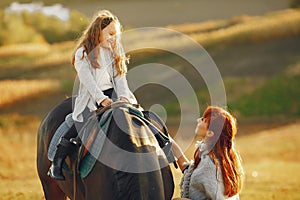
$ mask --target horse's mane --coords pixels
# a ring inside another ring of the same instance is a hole
[[[133,114],[128,112],[128,110],[119,107],[114,109],[107,136],[103,149],[106,153],[100,157],[101,161],[103,159],[107,162],[111,163],[116,164],[115,161],[112,161],[112,158],[116,160],[121,159],[122,161],[126,157],[129,162],[138,159],[142,160],[147,161],[154,159],[153,162],[154,163],[158,161],[158,157],[165,158],[165,156],[158,143],[155,137],[144,121],[137,116]],[[141,166],[134,165],[132,170],[129,171],[134,173],[134,170],[140,171],[150,170],[151,164],[143,169],[137,169]],[[107,157],[107,152],[112,152],[117,157]],[[157,170],[160,169],[157,162],[153,170]],[[168,165],[167,161],[164,165]],[[120,163],[117,164],[120,166]]]

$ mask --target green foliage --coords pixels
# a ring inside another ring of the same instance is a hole
[[[54,16],[46,16],[40,12],[31,13],[25,12],[20,13],[22,14],[5,14],[1,9],[0,14],[1,19],[0,20],[1,29],[0,34],[0,45],[10,44],[25,43],[45,42],[49,43],[53,43],[73,40],[77,38],[88,24],[88,19],[82,14],[77,11],[71,11],[70,15],[70,19],[66,22],[62,21]]]
[[[8,17],[3,17],[0,19],[4,19],[0,22],[1,26],[0,37],[0,44],[2,45],[6,44],[21,43],[26,43],[43,42],[44,40],[43,36],[34,29],[33,27],[27,26],[24,24],[22,18],[21,18],[16,14],[12,14]]]
[[[59,3],[59,4],[66,5],[77,3],[82,3],[82,0],[40,0],[36,1],[28,0],[18,0],[17,2],[21,3],[25,3],[40,2],[44,5],[51,5]],[[13,1],[11,0],[1,0],[0,3],[0,8],[4,8],[10,5]],[[83,2],[87,4],[90,3],[95,2],[99,2],[99,0],[86,0]],[[101,0],[101,2],[106,2],[117,1],[121,1],[119,0]]]
[[[300,116],[300,94],[299,89],[300,81],[300,77],[299,75],[291,77],[284,75],[280,77],[276,77],[272,79],[264,85],[249,95],[243,96],[232,103],[231,107],[239,112],[242,116],[262,116],[285,115],[289,115]]]
[[[289,2],[289,6],[292,8],[300,8],[300,0],[290,0]]]

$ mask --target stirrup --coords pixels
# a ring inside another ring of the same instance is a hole
[[[69,140],[71,144],[72,144],[78,147],[81,146],[81,141],[76,137],[77,138],[72,138]]]

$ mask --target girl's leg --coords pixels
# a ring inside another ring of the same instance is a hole
[[[61,139],[58,145],[57,144],[57,149],[51,166],[48,173],[49,176],[55,179],[62,180],[66,179],[65,178],[62,172],[62,165],[67,155],[68,155],[73,152],[76,147],[76,145],[70,142],[70,139],[76,137],[77,135],[77,131],[74,123],[73,125],[65,134]]]

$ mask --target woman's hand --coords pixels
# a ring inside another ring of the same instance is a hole
[[[174,154],[174,155],[177,159],[177,163],[182,172],[187,168],[189,164],[189,160],[188,159],[183,152],[179,145],[175,142],[173,138],[170,138],[170,140],[172,144],[172,150]]]
[[[101,103],[101,106],[105,107],[106,106],[110,105],[113,101],[109,98],[104,99]]]

